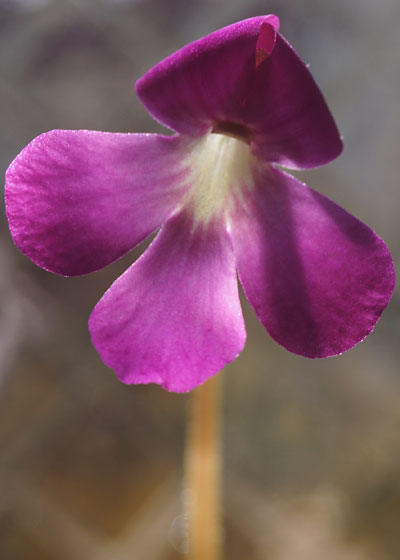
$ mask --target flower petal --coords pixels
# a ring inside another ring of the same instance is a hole
[[[186,189],[185,183],[186,171],[182,162],[186,144],[179,136],[171,137],[147,134],[120,134],[86,131],[55,130],[37,137],[13,161],[6,174],[6,207],[11,233],[19,249],[38,265],[50,271],[69,276],[85,274],[101,268],[120,257],[139,243],[162,224],[181,199]]]
[[[342,149],[342,144],[335,124],[323,97],[309,71],[293,49],[282,36],[277,33],[279,21],[276,16],[270,15],[248,19],[219,30],[186,46],[158,64],[137,81],[137,92],[144,105],[157,120],[176,131],[192,135],[202,134],[211,129],[220,131],[245,129],[245,138],[256,143],[260,152],[265,159],[295,168],[319,166],[337,157]]]
[[[238,296],[235,266],[231,243],[223,225],[216,222],[193,229],[193,221],[186,212],[173,217],[163,228],[146,252],[111,287],[96,306],[90,318],[89,325],[93,343],[105,363],[114,370],[123,383],[158,383],[168,390],[178,392],[186,392],[200,384],[238,356],[245,342],[245,330]]]
[[[386,245],[373,231],[333,202],[309,188],[290,175],[271,168],[266,168],[256,176],[253,190],[248,190],[232,216],[231,234],[240,279],[245,292],[259,319],[272,337],[291,352],[313,358],[339,354],[361,341],[373,328],[390,299],[394,286],[394,273],[392,260]]]
[[[242,101],[247,94],[256,66],[256,43],[262,22],[270,22],[273,27],[279,27],[279,20],[274,16],[264,16],[250,19],[228,26],[187,45],[159,63],[145,74],[136,84],[137,94],[149,112],[162,123],[178,132],[195,135],[204,133],[219,121],[237,120],[242,110]]]
[[[254,75],[252,86],[244,104],[242,118],[254,131],[253,141],[260,155],[267,160],[293,169],[312,168],[325,164],[334,159],[341,153],[343,146],[337,127],[322,94],[308,69],[286,39],[278,34],[273,52]]]

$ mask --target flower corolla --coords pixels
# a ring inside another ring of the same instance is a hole
[[[122,256],[160,228],[155,239],[141,257],[116,280],[96,306],[88,322],[92,340],[101,357],[124,383],[158,383],[170,391],[184,392],[196,387],[237,357],[244,346],[246,334],[239,298],[236,273],[255,313],[272,338],[291,352],[312,358],[337,355],[357,344],[371,331],[389,301],[394,287],[393,263],[386,245],[372,230],[329,199],[311,189],[280,168],[303,169],[324,165],[339,155],[343,145],[327,104],[307,68],[279,31],[279,19],[273,15],[252,18],[223,28],[182,48],[152,68],[137,83],[138,96],[153,118],[174,131],[174,135],[109,133],[81,130],[53,130],[34,139],[12,162],[6,176],[6,210],[13,239],[21,251],[42,268],[66,276],[83,275],[102,268]]]

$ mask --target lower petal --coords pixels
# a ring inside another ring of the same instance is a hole
[[[231,243],[222,223],[214,222],[206,226],[200,225],[194,230],[193,219],[184,212],[172,218],[162,229],[155,240],[141,258],[126,271],[111,287],[96,306],[90,318],[89,325],[93,343],[105,363],[114,370],[123,383],[158,383],[168,390],[178,392],[186,392],[200,384],[238,356],[245,342],[245,330],[238,296],[235,266]]]
[[[152,134],[119,134],[102,132],[57,130],[38,136],[13,161],[6,174],[6,207],[11,233],[16,244],[30,259],[43,268],[67,276],[82,275],[99,269],[120,257],[139,243],[162,224],[181,199],[186,189],[186,170],[184,164],[185,143],[180,136],[169,137]]]
[[[391,297],[395,280],[392,260],[388,249],[381,239],[369,228],[336,204],[289,175],[272,168],[265,168],[256,178],[253,188],[248,190],[237,206],[232,217],[231,235],[240,279],[245,292],[259,319],[272,337],[283,346],[294,353],[313,358],[340,354],[362,340],[371,332]]]

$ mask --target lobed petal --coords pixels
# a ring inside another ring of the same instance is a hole
[[[37,137],[13,161],[6,174],[6,208],[11,233],[18,248],[42,268],[67,276],[81,275],[100,269],[125,254],[160,226],[175,208],[185,193],[187,173],[182,156],[186,148],[181,138],[147,134],[121,134],[87,131],[56,130]]]
[[[245,130],[244,138],[257,146],[259,153],[264,159],[294,168],[307,168],[324,164],[338,156],[342,149],[342,144],[334,121],[321,93],[307,68],[287,41],[277,31],[280,22],[276,16],[270,15],[248,19],[221,29],[184,47],[158,64],[137,81],[137,93],[148,111],[161,123],[181,133],[192,135],[202,134],[211,129],[220,131]]]
[[[245,331],[238,294],[235,266],[231,243],[223,224],[215,221],[206,227],[201,225],[194,229],[193,218],[185,211],[170,219],[147,250],[111,287],[96,306],[90,318],[89,325],[93,343],[105,364],[113,368],[123,383],[158,383],[169,391],[186,392],[200,384],[238,356],[245,342]]]
[[[237,204],[232,218],[231,233],[240,280],[248,299],[265,328],[276,341],[292,352],[312,358],[323,357],[339,354],[353,346],[371,332],[391,297],[395,280],[392,260],[386,245],[372,230],[329,199],[310,189],[292,176],[266,166],[255,176],[255,184]]]

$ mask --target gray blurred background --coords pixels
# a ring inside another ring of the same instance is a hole
[[[89,341],[87,321],[90,311],[112,281],[140,254],[142,247],[106,269],[88,277],[65,279],[42,271],[20,254],[12,243],[2,209],[0,232],[0,559],[5,560],[176,560],[181,557],[181,481],[185,415],[190,396],[170,394],[155,386],[124,387],[101,362]],[[115,131],[162,131],[136,99],[133,83],[152,65],[187,42],[239,19],[273,12],[281,17],[281,30],[308,64],[328,101],[346,142],[343,156],[325,168],[298,174],[311,186],[323,192],[370,225],[385,239],[398,263],[400,231],[398,192],[400,119],[400,3],[396,0],[306,0],[295,2],[288,0],[0,0],[0,164],[2,172],[24,145],[41,132],[56,128],[82,128]],[[314,362],[288,353],[270,340],[243,299],[249,339],[242,356],[224,371],[225,545],[229,560],[397,560],[400,556],[400,443],[399,292],[371,336],[341,357]]]

